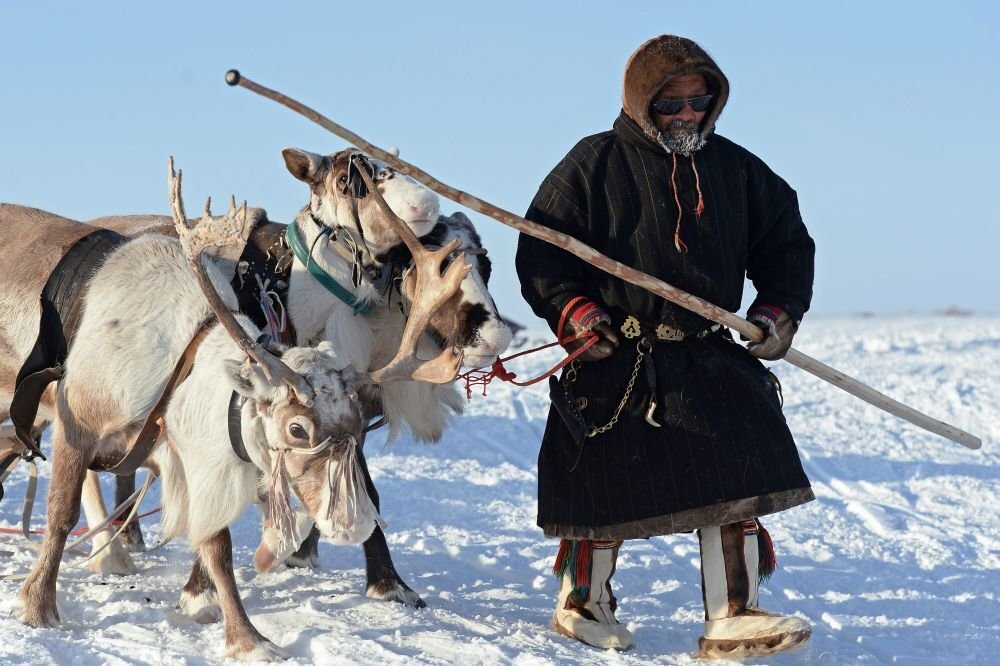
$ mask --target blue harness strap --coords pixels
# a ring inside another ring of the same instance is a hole
[[[340,284],[313,261],[310,261],[309,253],[298,236],[296,221],[293,220],[288,226],[286,236],[288,244],[295,256],[307,269],[312,276],[327,290],[353,309],[355,314],[368,315],[371,311],[369,306]]]

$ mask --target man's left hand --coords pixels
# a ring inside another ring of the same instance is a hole
[[[777,360],[783,358],[791,346],[798,324],[781,309],[774,306],[756,306],[749,311],[747,319],[764,331],[765,335],[762,341],[749,343],[747,348],[751,355],[764,360]]]

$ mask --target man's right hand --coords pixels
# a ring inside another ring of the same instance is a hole
[[[610,324],[602,321],[594,325],[589,332],[598,336],[599,340],[583,352],[578,357],[581,361],[590,362],[602,360],[610,356],[619,345],[619,340]],[[581,338],[567,342],[564,346],[569,353],[573,352],[589,340],[589,336],[585,334]],[[568,338],[577,335],[581,332],[576,327],[575,322],[571,321],[566,324],[565,333]]]

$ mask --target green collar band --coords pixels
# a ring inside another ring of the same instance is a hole
[[[298,236],[296,221],[294,219],[288,226],[286,234],[288,244],[296,258],[305,266],[310,274],[323,286],[330,292],[352,308],[356,314],[367,315],[371,312],[370,307],[365,303],[357,298],[320,267],[315,261],[310,261],[308,252]]]

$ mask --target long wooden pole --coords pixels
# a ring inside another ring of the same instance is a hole
[[[662,281],[612,259],[570,236],[539,225],[443,183],[417,167],[378,147],[312,109],[284,95],[243,77],[236,69],[225,73],[228,85],[243,87],[292,109],[370,155],[389,164],[402,173],[411,177],[437,193],[462,205],[492,218],[523,233],[556,245],[608,273],[644,288],[653,293],[717,323],[723,324],[753,341],[761,341],[764,335],[759,328],[746,320],[705,300],[676,288]],[[958,428],[921,413],[794,349],[790,349],[783,359],[883,410],[902,418],[924,429],[973,449],[981,448],[981,439]]]

